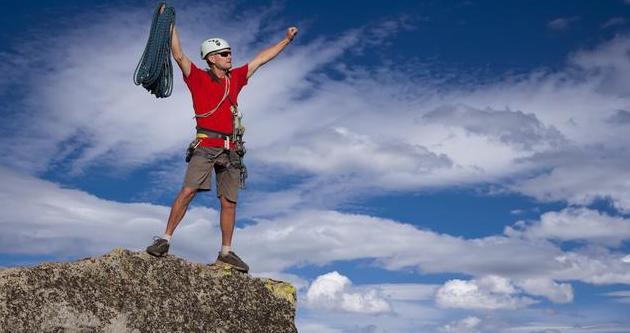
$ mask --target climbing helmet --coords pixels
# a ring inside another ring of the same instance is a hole
[[[231,48],[228,42],[223,39],[219,38],[211,38],[202,42],[200,47],[201,51],[201,58],[204,59],[208,54],[222,50]]]

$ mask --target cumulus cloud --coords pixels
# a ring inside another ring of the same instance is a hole
[[[613,246],[619,246],[625,241],[630,239],[630,221],[622,217],[614,217],[595,210],[584,208],[567,208],[557,212],[548,212],[541,215],[540,220],[529,224],[521,221],[513,227],[506,227],[506,235],[523,237],[547,239],[552,239],[564,241],[576,240],[587,241],[591,243]]]
[[[612,157],[608,160],[599,159],[604,155],[600,152],[577,153],[578,156],[564,155],[567,159],[557,164],[560,164],[549,172],[543,173],[534,177],[517,182],[511,189],[542,201],[566,201],[575,205],[587,205],[599,199],[610,200],[614,207],[623,212],[630,212],[630,196],[627,190],[630,184],[624,177],[627,169],[626,161],[624,156]],[[586,156],[597,157],[580,165],[580,161],[585,161]]]
[[[375,314],[382,313],[386,313],[391,311],[391,307],[387,301],[377,294],[377,290],[374,289],[362,292],[352,291],[352,284],[349,278],[340,274],[335,271],[320,276],[316,278],[307,291],[305,301],[308,306],[316,308],[323,308],[329,310],[340,310],[349,312]]]
[[[476,280],[471,280],[467,281],[457,279],[448,281],[436,292],[436,303],[440,306],[447,308],[478,309],[490,310],[523,308],[536,303],[536,301],[528,297],[520,296],[518,291],[509,279],[497,276],[487,276]]]
[[[571,285],[567,283],[559,283],[547,278],[533,278],[516,282],[517,285],[528,294],[536,296],[543,296],[555,303],[568,303],[572,302],[574,298],[573,289]]]

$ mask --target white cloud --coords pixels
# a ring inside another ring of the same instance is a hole
[[[377,265],[393,270],[414,266],[426,272],[455,272],[480,276],[500,272],[511,278],[484,278],[462,282],[464,287],[475,287],[481,291],[462,294],[466,300],[481,296],[484,306],[500,306],[506,308],[524,306],[529,295],[546,297],[555,302],[570,301],[567,284],[554,281],[578,280],[590,283],[630,283],[628,264],[622,261],[625,255],[598,249],[579,252],[565,252],[549,244],[533,240],[493,237],[468,240],[435,233],[385,219],[327,211],[304,211],[281,219],[267,220],[235,230],[235,247],[252,267],[255,274],[289,280],[305,291],[304,278],[277,272],[293,266],[312,263],[324,264],[342,260],[374,258]],[[0,189],[0,208],[4,213],[0,221],[0,249],[2,253],[82,257],[102,254],[118,246],[142,251],[152,234],[161,234],[168,214],[168,207],[138,203],[122,203],[100,199],[89,194],[0,168],[0,179],[3,185]],[[357,321],[372,317],[372,313],[387,303],[391,310],[385,318],[378,319],[379,327],[398,328],[400,332],[412,332],[419,327],[431,327],[429,323],[442,316],[435,309],[416,303],[425,302],[436,292],[436,286],[411,284],[380,284],[353,286],[339,278],[336,287],[343,286],[335,304],[355,312]],[[202,208],[192,208],[173,238],[172,253],[190,259],[205,262],[212,261],[219,242],[216,211]],[[525,281],[523,276],[545,278],[549,280]],[[339,314],[338,321],[347,323],[348,318]],[[333,332],[340,327],[353,327],[340,324],[329,329]]]
[[[625,18],[621,17],[614,17],[607,20],[603,25],[602,23],[602,28],[607,28],[624,25],[627,21]]]
[[[408,77],[418,69],[381,64],[377,70],[356,64],[352,57],[368,37],[382,38],[406,27],[401,22],[386,22],[376,28],[345,31],[334,38],[311,36],[299,40],[258,73],[240,97],[248,127],[249,162],[252,175],[272,170],[277,180],[293,174],[308,180],[275,193],[259,192],[252,196],[248,216],[269,216],[236,231],[236,248],[259,274],[287,279],[305,288],[304,279],[279,272],[296,265],[330,263],[338,260],[373,259],[376,266],[394,270],[414,269],[421,273],[462,273],[477,277],[498,274],[507,280],[482,278],[463,282],[462,289],[475,287],[478,291],[461,294],[466,299],[481,298],[486,306],[521,307],[537,295],[558,303],[569,302],[574,298],[568,280],[597,284],[630,283],[628,254],[594,246],[567,251],[545,239],[578,239],[604,246],[615,246],[621,239],[594,227],[580,215],[563,211],[541,217],[537,237],[497,236],[469,239],[423,230],[396,221],[330,210],[346,196],[375,189],[408,190],[457,185],[514,183],[509,189],[542,200],[561,200],[582,206],[600,198],[610,199],[618,210],[630,212],[627,141],[630,79],[629,37],[623,34],[593,49],[571,54],[566,68],[557,72],[537,71],[521,77],[507,77],[486,85],[444,86],[430,78]],[[33,57],[26,51],[2,51],[0,65],[3,73],[0,88],[30,92],[9,107],[16,110],[3,120],[0,147],[5,154],[0,163],[35,173],[43,170],[90,172],[95,164],[116,170],[143,167],[180,154],[192,133],[191,101],[176,69],[174,96],[159,101],[131,83],[131,73],[146,39],[151,10],[117,10],[115,16],[108,13],[79,17],[83,29],[59,29],[59,37],[51,37],[47,54]],[[0,168],[0,207],[5,212],[0,220],[0,252],[82,256],[100,254],[118,245],[142,251],[150,235],[162,233],[169,207],[109,201]],[[235,47],[236,64],[247,61],[255,52],[281,37],[283,28],[274,22],[274,10],[256,9],[234,17],[235,5],[221,3],[214,6],[197,3],[178,6],[178,26],[186,52],[194,58],[199,42],[211,31],[226,37]],[[340,293],[356,296],[337,299],[349,309],[374,309],[381,299],[400,317],[388,316],[380,321],[397,332],[414,332],[443,319],[434,309],[417,305],[435,293],[435,287],[416,285],[349,286]],[[219,236],[214,209],[192,208],[174,238],[172,252],[199,261],[213,260]],[[576,327],[569,324],[539,324],[504,331],[527,332],[558,329],[564,332],[628,332],[627,326]],[[600,213],[596,225],[618,229],[625,224]],[[443,328],[480,329],[473,319],[452,322]],[[349,332],[319,323],[303,326],[312,332]],[[160,165],[157,183],[172,176],[173,166]],[[581,226],[572,234],[552,228],[566,223]],[[42,41],[34,37],[32,44],[15,45],[14,49],[31,50]],[[353,319],[370,319],[370,313],[353,312]],[[36,132],[41,135],[24,138],[22,132]],[[335,70],[335,80],[325,74]]]
[[[320,323],[308,322],[297,321],[296,324],[300,332],[305,333],[343,333],[345,331],[329,327]]]
[[[467,281],[457,279],[448,281],[436,292],[436,302],[439,306],[447,308],[476,309],[494,310],[503,309],[516,309],[526,307],[537,302],[533,299],[519,295],[519,293],[513,284],[507,279],[497,276],[487,276],[480,279]]]
[[[597,160],[580,164],[581,159],[568,158],[550,172],[517,183],[513,188],[514,190],[543,201],[567,201],[572,204],[579,205],[586,205],[598,199],[609,199],[618,210],[625,212],[630,212],[630,194],[627,190],[630,184],[624,177],[627,169],[623,156],[618,158],[613,156],[609,161]]]
[[[315,308],[303,306],[298,308],[298,318],[305,322],[314,323],[324,323],[331,328],[337,329],[345,333],[356,332],[418,332],[436,332],[435,323],[443,323],[445,315],[444,310],[436,308],[431,302],[425,301],[418,302],[412,301],[397,301],[386,298],[391,306],[393,312],[381,314],[360,313],[343,311],[332,311],[322,308]],[[361,292],[365,291],[362,284],[361,286],[356,286]],[[299,331],[301,332],[301,326],[298,326]],[[298,298],[304,300],[305,296]]]
[[[613,323],[598,323],[583,325],[576,325],[568,323],[557,323],[553,322],[547,323],[534,322],[523,325],[515,325],[501,330],[502,333],[623,333],[628,332],[629,326],[623,324]]]
[[[554,258],[554,259],[560,266],[553,275],[556,280],[578,280],[594,284],[608,284],[615,283],[630,284],[630,271],[627,263],[623,262],[622,258],[622,254],[610,252],[609,250],[601,248],[594,248],[581,251],[567,252]]]
[[[531,238],[554,239],[563,241],[574,240],[588,241],[590,243],[602,244],[612,246],[619,246],[624,241],[630,239],[630,220],[620,217],[616,217],[610,216],[595,210],[584,208],[568,208],[558,212],[551,212],[545,213],[541,216],[539,221],[527,224],[522,222],[518,223],[513,227],[506,227],[506,234],[512,236],[518,236]]]
[[[547,27],[553,30],[561,31],[566,30],[570,28],[572,24],[580,20],[580,18],[578,17],[571,17],[569,18],[557,18],[549,22],[548,21]]]
[[[583,204],[598,198],[610,198],[620,210],[630,208],[629,184],[617,182],[626,178],[629,157],[623,146],[628,124],[610,123],[620,111],[627,110],[630,62],[624,55],[630,45],[628,36],[621,35],[593,49],[574,52],[564,70],[553,72],[539,71],[520,77],[507,77],[489,85],[443,86],[434,78],[408,75],[416,70],[392,70],[391,64],[380,64],[377,70],[353,62],[353,55],[375,40],[409,27],[404,21],[387,21],[373,28],[359,28],[343,32],[334,38],[307,38],[299,40],[255,75],[240,98],[248,127],[249,163],[253,175],[266,167],[282,174],[306,175],[307,181],[270,196],[275,203],[294,192],[300,196],[278,208],[287,211],[313,200],[333,209],[336,201],[319,199],[320,192],[350,196],[379,189],[394,190],[485,183],[501,183],[508,178],[515,181],[511,189],[543,200],[566,200]],[[11,151],[1,163],[24,170],[89,171],[91,165],[108,165],[117,170],[147,166],[163,158],[179,155],[192,133],[191,101],[176,69],[175,92],[171,98],[158,100],[130,84],[131,71],[144,45],[151,11],[135,8],[110,14],[76,18],[83,22],[99,22],[79,30],[62,30],[45,57],[24,52],[5,53],[4,58],[19,59],[20,64],[7,65],[7,78],[19,71],[25,78],[18,85],[30,93],[16,102],[15,109],[27,110],[6,121],[22,132],[39,132],[38,136],[25,138],[17,132],[2,139],[2,151]],[[270,23],[278,8],[256,9],[234,19],[203,20],[209,12],[232,13],[236,6],[196,4],[178,6],[178,24],[185,50],[194,58],[197,43],[211,30],[228,38],[235,47],[236,64],[245,62],[260,49],[281,37],[283,28]],[[590,158],[606,146],[606,160]],[[28,50],[28,45],[20,45],[14,49]],[[339,78],[326,76],[332,70]],[[260,176],[249,179],[260,183]],[[338,191],[345,186],[353,191]]]
[[[17,68],[7,68],[10,73],[20,72],[27,78],[17,82],[30,91],[21,103],[31,110],[44,110],[35,117],[19,115],[11,121],[23,131],[36,131],[40,135],[25,137],[21,135],[4,140],[3,148],[14,150],[18,157],[3,161],[26,170],[41,171],[62,162],[68,163],[73,171],[81,171],[96,161],[113,165],[117,168],[137,167],[180,152],[191,136],[194,126],[190,96],[181,79],[181,73],[175,68],[175,86],[173,95],[167,99],[156,99],[145,91],[131,83],[132,72],[146,41],[152,10],[129,7],[124,10],[116,9],[116,16],[106,12],[87,14],[75,19],[82,22],[95,22],[99,24],[84,24],[82,29],[65,30],[56,37],[46,36],[46,45],[66,45],[58,48],[50,47],[44,55],[18,51],[14,54],[6,53],[5,58],[21,58],[25,65]],[[229,39],[237,52],[235,61],[243,63],[258,50],[257,41],[280,40],[283,32],[275,26],[261,26],[262,22],[274,9],[251,9],[246,14],[247,19],[235,20],[233,15],[220,15],[235,9],[229,4],[178,6],[178,26],[185,51],[200,67],[204,64],[197,58],[198,42],[206,38],[209,30]],[[302,78],[320,64],[335,57],[353,42],[341,37],[340,42],[311,58],[308,66],[293,64],[289,72],[295,77],[286,77],[284,82],[290,85],[296,80],[303,82]],[[24,147],[39,157],[36,159],[21,155]],[[48,63],[47,71],[31,68],[41,62]],[[30,44],[41,44],[41,36],[32,36]],[[18,139],[21,143],[19,150],[11,148]],[[273,95],[273,91],[266,90],[261,95]],[[321,46],[317,43],[309,46],[316,48]],[[214,20],[206,20],[210,13]]]
[[[340,274],[335,271],[319,276],[315,280],[310,286],[306,294],[305,303],[310,307],[327,309],[332,311],[339,310],[350,312],[371,314],[386,313],[391,311],[391,307],[388,302],[379,295],[376,289],[360,292],[352,290],[352,283],[347,277]]]
[[[605,295],[611,297],[617,302],[630,304],[630,290],[625,290],[621,291],[618,291],[605,293]]]
[[[0,220],[0,253],[41,255],[77,258],[83,256],[101,255],[117,247],[123,247],[135,250],[143,250],[151,242],[151,235],[162,235],[168,215],[168,207],[142,203],[123,203],[101,199],[82,191],[65,188],[59,185],[16,173],[0,167],[0,178],[3,184],[0,194],[0,209],[4,212]],[[188,213],[173,241],[172,254],[184,253],[195,260],[208,261],[212,259],[207,252],[213,253],[219,247],[217,216],[216,210],[194,206]],[[214,244],[215,248],[209,248],[210,244]]]
[[[452,322],[441,327],[439,332],[452,333],[475,333],[482,332],[479,330],[482,320],[475,316],[470,316],[460,320]]]
[[[526,114],[521,111],[503,110],[480,110],[465,106],[457,107],[441,107],[423,116],[422,121],[450,127],[459,127],[464,129],[469,133],[491,137],[501,142],[511,145],[515,145],[523,150],[541,150],[566,144],[566,140],[558,130],[553,127],[548,127],[541,123],[534,114]]]
[[[630,49],[630,41],[628,35],[617,35],[616,37],[592,49],[582,50],[575,53],[570,59],[570,64],[577,66],[579,70],[584,71],[582,74],[586,74],[589,82],[595,90],[593,92],[608,97],[609,103],[616,103],[621,102],[619,109],[623,109],[628,106],[627,101],[627,94],[630,89],[627,85],[630,80],[627,76],[630,71],[630,59],[628,59],[627,54]],[[619,142],[611,143],[616,146],[622,144]],[[584,133],[584,137],[588,138],[590,134]],[[614,110],[608,110],[607,113]]]
[[[556,245],[545,241],[518,237],[495,236],[473,239],[465,239],[437,233],[394,221],[370,216],[318,210],[304,210],[269,220],[257,218],[257,223],[236,229],[234,244],[236,250],[258,272],[281,272],[291,267],[304,264],[324,264],[341,260],[372,259],[376,265],[393,271],[412,267],[426,273],[443,273],[456,272],[475,276],[498,275],[509,277],[517,281],[535,278],[545,278],[557,281],[580,281],[597,284],[616,283],[630,283],[628,264],[622,260],[627,255],[602,248],[588,248],[563,251]],[[161,235],[168,215],[168,207],[138,203],[120,203],[101,199],[78,190],[66,189],[58,185],[0,168],[0,175],[3,185],[0,189],[0,208],[5,212],[0,221],[1,235],[4,235],[0,251],[8,253],[52,254],[80,256],[101,254],[118,246],[141,250],[146,246],[151,234]],[[207,261],[214,259],[207,253],[214,253],[213,244],[219,244],[216,210],[196,207],[190,210],[173,239],[173,253],[196,260]],[[398,292],[384,285],[383,290],[393,295]],[[417,288],[418,296],[429,291]],[[281,246],[268,246],[268,244],[284,244]]]
[[[542,296],[547,298],[554,303],[571,303],[574,299],[573,289],[571,285],[567,283],[559,283],[547,278],[533,278],[515,282],[517,285],[528,294],[536,296]]]
[[[435,293],[439,285],[426,284],[396,283],[389,284],[385,284],[363,285],[362,287],[369,289],[378,289],[381,295],[389,300],[404,301],[417,301],[433,299]]]

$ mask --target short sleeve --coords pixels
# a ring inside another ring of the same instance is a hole
[[[187,78],[182,72],[182,75],[185,82],[189,88],[193,85],[198,85],[200,82],[200,78],[203,73],[203,71],[198,68],[195,64],[191,62],[191,70]]]
[[[248,72],[248,64],[246,64],[242,66],[237,68],[232,71],[232,79],[236,84],[237,82],[238,90],[239,92],[243,86],[244,87],[248,82],[247,74]]]

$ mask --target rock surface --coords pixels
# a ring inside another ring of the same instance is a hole
[[[28,268],[12,268],[0,270],[0,332],[177,332],[256,333],[261,332],[285,333],[297,332],[294,323],[296,296],[295,288],[288,283],[262,278],[255,278],[224,265],[205,265],[191,263],[171,255],[161,258],[155,258],[143,253],[136,253],[121,249],[116,249],[105,256],[85,259],[69,263],[48,263]]]

